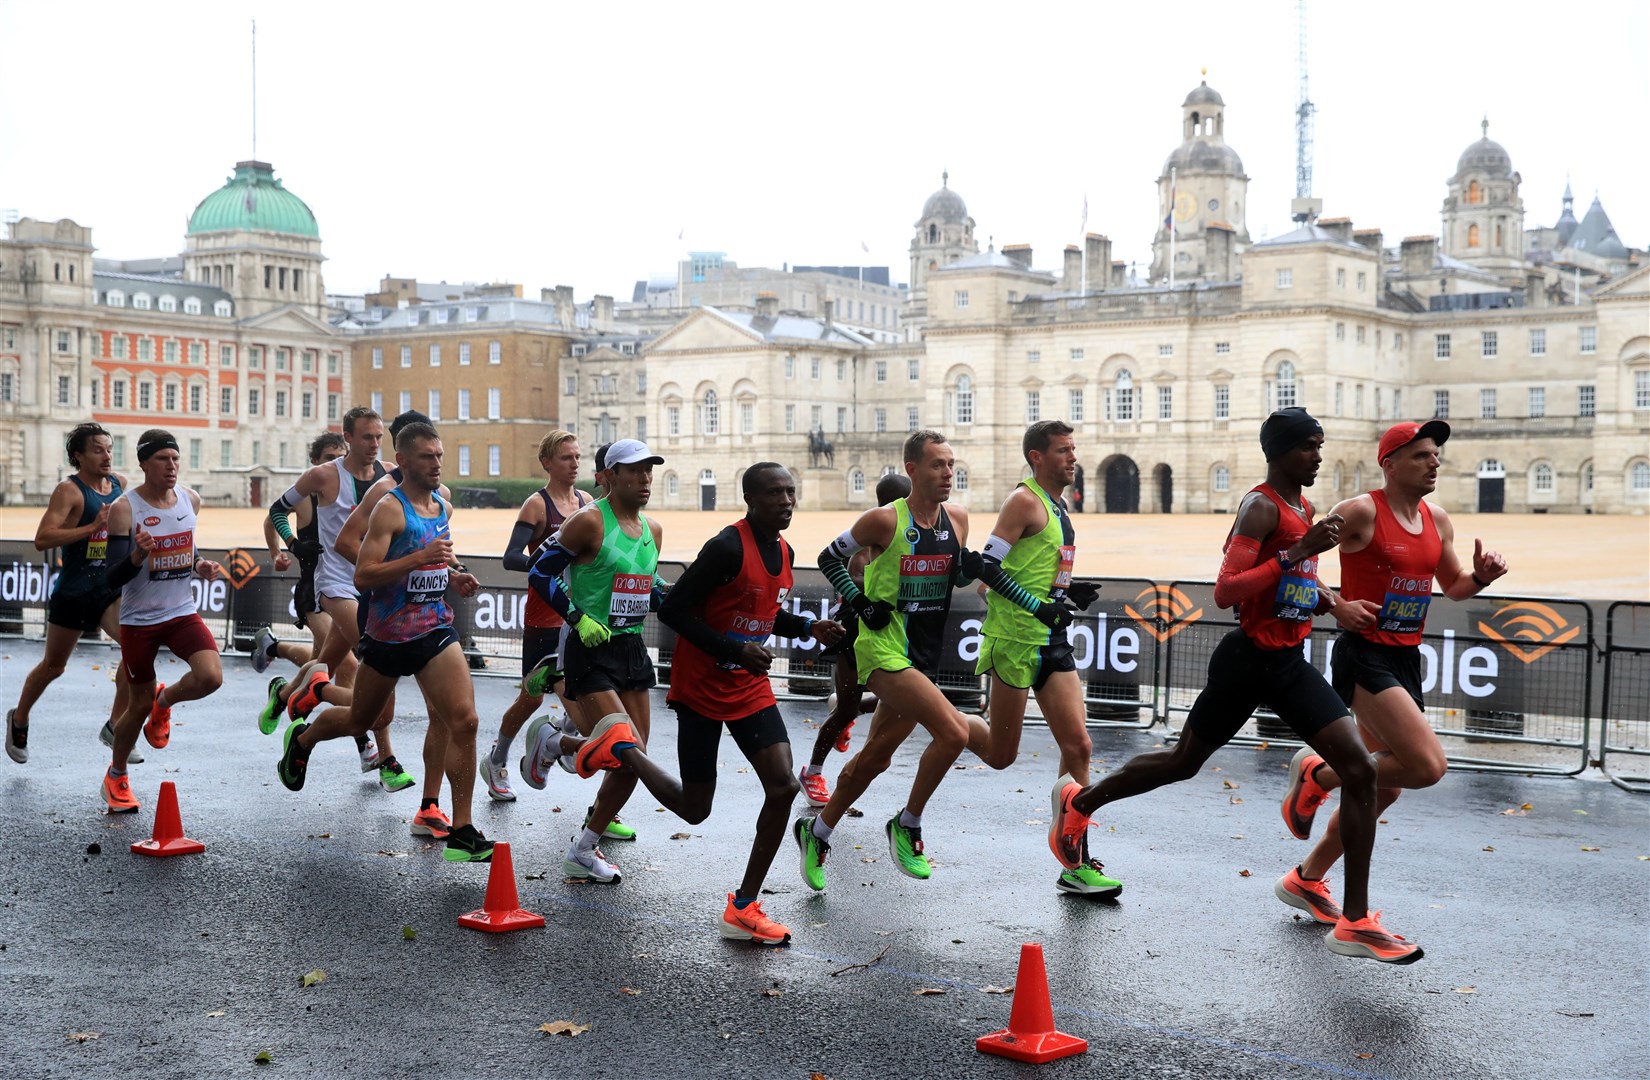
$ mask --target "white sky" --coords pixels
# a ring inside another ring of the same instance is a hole
[[[635,279],[667,275],[686,250],[723,251],[742,265],[887,263],[905,281],[912,225],[946,167],[985,239],[1033,244],[1038,266],[1057,270],[1061,247],[1077,240],[1085,193],[1091,230],[1112,236],[1115,258],[1146,261],[1157,217],[1155,176],[1180,139],[1181,101],[1203,68],[1227,102],[1226,134],[1251,175],[1248,227],[1253,238],[1286,231],[1294,181],[1296,6],[1287,0],[1161,4],[728,3],[439,4],[39,3],[0,0],[0,209],[91,225],[102,256],[126,258],[178,253],[191,209],[250,154],[249,20],[258,19],[258,153],[318,216],[329,292],[365,292],[386,272],[432,281],[499,280],[629,297]],[[1527,226],[1553,222],[1568,172],[1582,217],[1596,188],[1626,244],[1650,244],[1650,144],[1642,126],[1650,100],[1650,4],[1593,2],[1570,9],[1429,0],[1350,4],[1312,0],[1310,94],[1318,107],[1314,190],[1326,212],[1398,237],[1436,232],[1446,179],[1486,113],[1522,177]]]

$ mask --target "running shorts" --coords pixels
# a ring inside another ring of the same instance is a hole
[[[197,612],[152,625],[121,625],[122,662],[125,666],[130,684],[140,685],[156,681],[155,661],[163,645],[178,659],[187,662],[195,653],[206,650],[219,651],[216,640]]]
[[[593,648],[585,646],[575,632],[568,632],[564,648],[564,662],[567,675],[564,694],[570,700],[577,700],[585,695],[605,691],[623,692],[651,689],[656,683],[655,669],[641,634],[629,633],[615,635],[608,641]]]
[[[1194,703],[1186,727],[1201,740],[1216,747],[1226,744],[1245,725],[1259,705],[1267,706],[1305,742],[1349,712],[1323,675],[1305,659],[1303,644],[1280,650],[1262,649],[1238,629],[1233,629],[1217,645],[1209,663],[1206,685]]]
[[[390,678],[416,676],[438,655],[450,646],[459,643],[457,632],[450,626],[439,626],[426,633],[407,642],[379,642],[363,634],[360,644],[362,661],[380,674]]]
[[[522,676],[525,680],[540,664],[548,659],[553,681],[560,678],[564,671],[564,645],[568,628],[564,625],[554,627],[527,627],[524,631],[522,650]]]
[[[747,717],[732,721],[720,721],[705,716],[684,703],[670,702],[679,719],[678,750],[680,779],[685,783],[715,783],[718,752],[723,729],[727,730],[747,760],[752,760],[757,752],[780,743],[789,744],[788,733],[777,705],[770,705]]]
[[[48,624],[84,632],[97,630],[108,607],[119,599],[119,594],[105,587],[99,587],[89,592],[72,595],[54,594],[48,599],[47,620]]]
[[[1331,660],[1331,675],[1334,688],[1343,703],[1350,706],[1355,688],[1361,686],[1370,694],[1376,694],[1393,687],[1402,687],[1419,708],[1423,708],[1420,652],[1418,645],[1390,645],[1371,642],[1355,632],[1344,630],[1337,640]]]
[[[1041,690],[1052,673],[1075,670],[1073,651],[1069,641],[1061,640],[1040,645],[986,637],[982,639],[976,670],[977,675],[992,673],[1006,685],[1019,689]]]

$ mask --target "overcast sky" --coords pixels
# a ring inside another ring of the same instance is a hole
[[[329,292],[363,292],[387,273],[433,281],[497,280],[628,297],[637,278],[674,275],[675,260],[690,250],[722,251],[742,265],[886,263],[905,281],[913,223],[946,168],[985,241],[1033,244],[1039,267],[1058,269],[1060,247],[1077,240],[1086,195],[1089,230],[1113,237],[1115,258],[1146,261],[1157,217],[1155,177],[1180,138],[1181,102],[1204,68],[1227,103],[1226,134],[1251,176],[1247,225],[1253,239],[1286,231],[1294,181],[1297,28],[1294,2],[1029,5],[862,3],[317,4],[0,2],[0,210],[91,225],[101,256],[127,258],[178,253],[190,211],[252,153],[249,21],[258,19],[258,153],[318,216]],[[1650,244],[1648,5],[1641,0],[1552,7],[1443,1],[1352,4],[1312,0],[1310,86],[1317,107],[1315,186],[1326,212],[1398,237],[1436,231],[1446,180],[1485,115],[1522,176],[1527,227],[1554,221],[1568,174],[1581,217],[1597,190],[1626,244]]]

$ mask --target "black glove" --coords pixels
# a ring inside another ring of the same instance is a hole
[[[853,608],[864,627],[873,630],[885,629],[890,623],[893,606],[883,601],[872,601],[862,595],[854,601]]]
[[[1054,601],[1050,600],[1042,603],[1033,614],[1036,619],[1052,630],[1061,630],[1070,625],[1075,616],[1075,610],[1069,605],[1062,601]]]
[[[984,558],[982,554],[964,547],[960,551],[958,560],[963,572],[969,579],[978,580],[982,578],[984,573]]]
[[[290,551],[303,565],[313,565],[318,561],[322,552],[322,545],[318,540],[296,539],[289,546]]]
[[[1098,599],[1100,588],[1098,584],[1086,581],[1075,581],[1067,588],[1067,597],[1079,608],[1085,611]]]

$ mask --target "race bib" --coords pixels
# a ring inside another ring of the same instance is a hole
[[[762,644],[772,635],[775,620],[774,616],[764,619],[747,612],[740,612],[733,615],[730,626],[724,635],[729,640],[742,645],[751,643]],[[742,665],[736,662],[720,661],[716,666],[725,670],[742,670]]]
[[[946,610],[951,586],[952,558],[950,554],[915,554],[900,556],[900,571],[896,606],[898,610],[910,614],[940,613]]]
[[[1058,568],[1053,583],[1053,588],[1060,590],[1068,589],[1072,581],[1075,553],[1075,545],[1063,545],[1058,549],[1059,557]]]
[[[194,560],[193,531],[189,531],[154,537],[154,545],[149,553],[148,572],[151,580],[170,580],[184,578],[191,576]]]
[[[1275,618],[1289,622],[1310,622],[1318,602],[1316,571],[1318,561],[1315,557],[1304,560],[1285,571],[1275,594],[1272,613]]]
[[[94,533],[87,539],[84,556],[87,561],[96,565],[101,565],[106,561],[108,541],[108,532],[106,528]]]
[[[414,569],[407,575],[405,593],[405,602],[409,604],[428,604],[441,602],[449,586],[449,567],[443,563]]]
[[[1422,630],[1431,600],[1432,578],[1410,578],[1394,576],[1389,583],[1378,618],[1377,627],[1379,631],[1406,634],[1418,633]]]
[[[638,625],[644,620],[649,610],[653,581],[652,577],[632,574],[614,574],[610,598],[608,626],[612,631]]]

